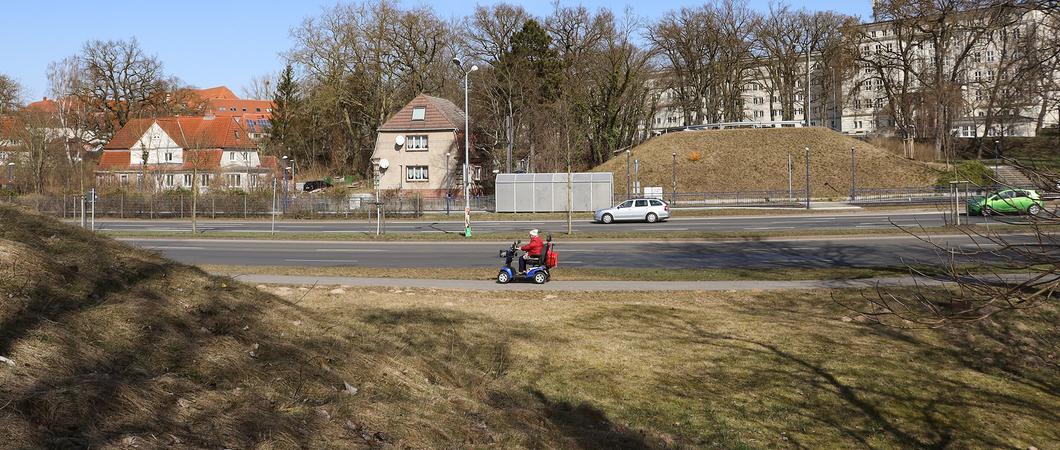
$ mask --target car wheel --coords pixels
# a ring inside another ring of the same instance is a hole
[[[994,211],[988,206],[984,206],[981,210],[981,214],[984,216],[990,216],[994,214]]]
[[[649,223],[654,223],[658,221],[658,216],[654,213],[648,213],[646,217],[646,221]]]
[[[497,278],[497,282],[501,284],[506,284],[512,280],[507,272],[502,270],[498,274]]]
[[[612,215],[610,214],[604,214],[601,219],[601,221],[605,224],[611,224],[614,220]]]
[[[1040,206],[1036,204],[1032,204],[1027,210],[1028,214],[1036,216],[1041,213],[1041,208]]]
[[[539,271],[534,275],[533,280],[536,284],[544,284],[547,280],[547,275],[544,271]]]

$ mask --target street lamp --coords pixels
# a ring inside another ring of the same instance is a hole
[[[464,72],[464,89],[465,93],[464,104],[465,123],[464,136],[465,143],[464,147],[465,151],[465,159],[463,169],[463,178],[465,202],[465,237],[470,237],[470,178],[469,155],[469,135],[470,131],[469,124],[469,107],[468,103],[469,77],[470,73],[478,70],[478,65],[473,65],[465,71],[463,65],[459,58],[453,58],[452,62]]]
[[[671,203],[676,204],[676,152],[672,152],[672,199]]]
[[[625,152],[627,157],[626,172],[627,177],[626,189],[627,199],[631,198],[631,189],[630,182],[631,184],[630,169],[630,163],[631,151],[628,147]]]

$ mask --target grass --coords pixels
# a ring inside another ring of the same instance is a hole
[[[704,192],[788,190],[788,155],[792,156],[794,164],[793,189],[797,192],[805,192],[805,147],[810,149],[812,195],[816,197],[844,197],[850,190],[850,150],[855,147],[857,164],[855,175],[858,186],[878,188],[933,186],[938,173],[927,165],[905,159],[886,150],[823,128],[805,128],[712,130],[669,133],[656,137],[633,149],[631,157],[640,161],[639,178],[643,186],[660,186],[669,191],[672,181],[673,161],[672,154],[677,153],[676,180],[679,192]],[[619,155],[593,170],[615,174],[616,192],[623,192],[626,173],[626,157]],[[693,152],[699,152],[702,157],[697,162],[688,159]]]
[[[293,287],[250,287],[12,207],[0,208],[0,353],[15,365],[0,364],[0,435],[11,448],[295,448],[778,448],[1010,448],[1047,447],[1058,440],[1057,310],[1054,304],[1001,316],[957,330],[901,330],[871,325],[832,300],[861,302],[855,291],[564,294]]]
[[[560,267],[551,274],[554,281],[623,281],[717,281],[740,280],[809,280],[826,279],[835,280],[903,276],[909,275],[909,267],[886,267],[804,268],[777,268],[765,269],[743,268],[708,269],[643,269],[611,268],[603,269]],[[378,278],[460,279],[485,280],[496,278],[497,268],[470,267],[466,268],[448,268],[444,271],[426,271],[422,269],[410,268],[336,267],[273,266],[199,265],[199,267],[211,273],[232,276],[249,274],[330,276],[343,277]]]

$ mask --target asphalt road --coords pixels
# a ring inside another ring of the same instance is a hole
[[[871,237],[752,240],[748,241],[688,242],[645,241],[641,242],[604,241],[556,242],[555,249],[560,255],[560,271],[564,267],[589,268],[598,267],[651,268],[814,268],[892,266],[905,263],[938,264],[942,261],[932,246],[908,236],[879,236]],[[128,243],[158,251],[170,258],[190,264],[202,264],[288,266],[349,266],[439,269],[463,267],[500,267],[498,251],[508,246],[499,242],[353,242],[193,239],[169,239],[123,238]],[[936,238],[942,246],[971,249],[976,245],[966,236]]]
[[[913,213],[854,213],[713,217],[678,217],[663,223],[650,224],[641,222],[619,223],[605,225],[592,222],[583,214],[574,221],[573,227],[576,232],[599,232],[606,231],[656,233],[679,231],[699,231],[710,232],[863,229],[893,227],[892,223],[905,227],[921,225],[927,227],[944,226],[943,212],[917,212]],[[284,221],[275,223],[277,233],[300,233],[304,234],[323,233],[375,232],[375,222],[362,221]],[[188,232],[191,228],[190,220],[97,220],[96,225],[99,230],[116,231]],[[551,231],[566,231],[566,222],[562,220],[533,220],[529,221],[485,221],[472,223],[475,232],[502,232],[525,231],[534,227],[545,233]],[[424,233],[463,233],[462,216],[449,221],[392,221],[385,225],[388,232]],[[268,221],[204,220],[199,222],[198,229],[205,231],[244,232],[270,232],[272,224]],[[980,217],[961,217],[971,223],[982,223],[990,220]]]

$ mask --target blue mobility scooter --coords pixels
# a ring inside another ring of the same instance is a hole
[[[553,247],[551,235],[549,235],[543,248],[542,253],[539,258],[532,258],[528,260],[527,271],[523,274],[512,268],[512,263],[518,256],[519,241],[514,242],[509,249],[499,251],[499,257],[505,259],[505,264],[499,271],[497,277],[497,282],[503,284],[509,283],[514,280],[517,281],[532,280],[535,284],[543,284],[550,280],[550,268],[554,267],[558,259],[557,254],[553,251]]]

